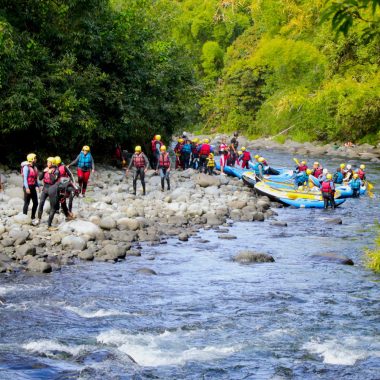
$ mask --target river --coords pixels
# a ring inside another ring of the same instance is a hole
[[[271,226],[270,221],[233,224],[229,229],[230,234],[237,236],[236,240],[221,240],[217,229],[205,230],[186,242],[170,239],[158,246],[142,245],[142,257],[131,257],[120,263],[79,263],[48,275],[1,275],[0,280],[0,295],[7,300],[0,308],[0,379],[311,379],[380,379],[380,337],[379,278],[363,265],[363,248],[372,245],[375,234],[374,221],[380,214],[378,198],[363,197],[357,200],[350,199],[335,211],[293,209],[289,208],[277,209],[278,219],[288,222],[288,227]],[[271,254],[275,259],[274,263],[242,265],[231,260],[234,255],[245,248]],[[353,258],[355,266],[348,266],[322,261],[312,255],[331,251]],[[290,165],[291,157],[283,153],[263,152],[274,166]],[[367,168],[371,180],[380,186],[380,169],[371,163]],[[157,272],[158,276],[149,276],[136,272],[140,267],[149,267]],[[324,222],[327,217],[341,217],[343,225],[331,225]],[[328,168],[337,167],[340,161],[328,158]]]

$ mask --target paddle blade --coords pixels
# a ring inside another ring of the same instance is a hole
[[[297,158],[293,158],[294,162],[298,165],[299,165],[299,162]]]

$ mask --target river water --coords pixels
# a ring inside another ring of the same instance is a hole
[[[0,295],[7,301],[0,309],[0,379],[294,379],[380,379],[380,339],[379,276],[366,269],[363,262],[363,249],[372,244],[375,234],[373,223],[380,214],[378,198],[363,197],[357,200],[350,199],[336,211],[278,209],[278,220],[288,221],[288,227],[271,227],[270,222],[236,223],[228,230],[237,240],[220,240],[218,230],[202,231],[187,242],[170,239],[158,246],[143,246],[142,257],[132,257],[120,263],[80,263],[51,274],[38,276],[27,274],[0,277]],[[274,255],[275,263],[242,265],[232,261],[233,255],[245,248]],[[312,255],[325,252],[341,253],[353,259],[355,266],[346,266],[322,261]],[[290,164],[291,156],[263,151],[275,166]],[[380,170],[374,165],[368,165],[371,179],[380,186]],[[142,267],[149,267],[158,272],[156,277],[135,272]],[[342,217],[343,225],[331,225],[324,222],[327,217]],[[340,161],[329,159],[329,167],[336,167]]]

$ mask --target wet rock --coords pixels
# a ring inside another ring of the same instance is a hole
[[[85,240],[82,238],[77,236],[71,235],[70,235],[63,238],[61,243],[63,248],[66,249],[77,250],[81,251],[85,249],[87,244]]]
[[[19,245],[24,244],[29,237],[29,232],[27,231],[16,229],[14,229],[9,232],[9,237],[15,239],[15,241],[14,245]]]
[[[60,231],[67,233],[72,233],[72,232],[76,233],[80,235],[87,235],[92,239],[101,239],[105,236],[104,235],[103,231],[95,224],[87,221],[80,220],[77,220],[66,223],[65,223],[60,227]]]
[[[270,224],[270,225],[275,226],[282,227],[286,227],[288,226],[287,222],[279,221],[272,221]]]
[[[237,237],[233,235],[229,234],[222,234],[218,236],[219,239],[230,240],[237,239]]]
[[[197,177],[196,182],[200,187],[204,187],[215,186],[219,187],[220,185],[220,179],[217,177],[204,174],[199,174]]]
[[[28,264],[26,268],[29,271],[39,273],[50,273],[52,270],[52,266],[48,263],[41,261],[37,261],[39,260],[32,258],[34,259],[29,260]]]
[[[232,209],[236,209],[240,210],[247,206],[247,202],[245,201],[239,200],[235,200],[237,201],[232,201],[228,203],[228,206]]]
[[[137,273],[139,273],[147,275],[157,275],[157,273],[153,270],[149,268],[141,268],[137,270]]]
[[[265,199],[259,199],[256,204],[258,209],[261,209],[261,211],[265,211],[269,209],[270,207],[270,201],[269,201]]]
[[[340,218],[331,218],[329,219],[325,219],[324,222],[328,224],[333,224],[337,225],[342,224],[342,219]]]
[[[185,216],[179,215],[175,215],[168,218],[168,222],[173,225],[176,226],[180,227],[188,224],[188,220]]]
[[[264,214],[261,212],[257,211],[252,214],[252,221],[261,221],[261,222],[265,220]]]
[[[31,224],[31,220],[30,216],[19,213],[14,218],[14,222],[21,225],[27,225]]]
[[[102,229],[106,230],[110,230],[116,228],[116,221],[111,217],[105,217],[100,220],[100,225],[99,225]]]
[[[272,262],[276,261],[274,259],[271,255],[262,253],[258,253],[253,251],[241,251],[232,259],[235,261],[243,264],[256,263]]]
[[[36,254],[36,249],[35,247],[30,245],[31,244],[26,244],[17,248],[15,254],[18,259],[21,259],[28,255],[35,256]]]
[[[117,228],[120,230],[126,230],[135,231],[139,229],[140,229],[140,223],[138,220],[130,218],[122,218],[117,221]]]
[[[311,257],[315,258],[320,259],[320,260],[339,264],[348,265],[354,265],[354,264],[353,260],[343,255],[339,255],[334,253],[323,253],[319,254],[316,254]]]
[[[189,239],[189,235],[186,233],[184,232],[182,233],[178,236],[178,239],[181,241],[188,241]]]
[[[225,223],[226,218],[215,215],[215,213],[208,213],[204,215],[206,217],[207,223],[208,225],[213,226],[218,226],[223,224],[224,223]]]
[[[87,250],[83,251],[78,254],[78,257],[82,260],[88,261],[92,261],[94,259],[94,255],[91,251]]]
[[[127,250],[126,255],[127,256],[132,256],[139,257],[141,256],[141,252],[137,250],[135,250],[131,249],[133,250]]]

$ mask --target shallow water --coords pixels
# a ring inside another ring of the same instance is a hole
[[[270,227],[270,221],[251,223],[235,223],[228,232],[238,237],[234,240],[219,240],[217,230],[203,231],[187,242],[171,240],[159,246],[143,246],[142,257],[132,257],[121,263],[80,263],[49,275],[35,276],[26,274],[0,277],[0,295],[8,301],[0,309],[0,379],[143,379],[147,378],[180,379],[380,379],[380,348],[379,277],[366,269],[362,262],[364,247],[372,244],[374,236],[373,223],[380,213],[378,199],[363,198],[349,201],[336,211],[279,209],[277,219],[287,221],[288,227]],[[272,254],[276,262],[253,265],[242,265],[231,261],[235,253],[245,248]],[[353,259],[355,266],[347,266],[321,261],[312,255],[325,252],[341,253]],[[281,154],[264,152],[274,165],[289,164],[291,157]],[[380,172],[374,165],[368,165],[373,181],[380,184]],[[146,276],[135,271],[142,267],[149,267],[157,272],[158,276]],[[326,217],[341,217],[344,225],[330,225],[323,222]],[[330,167],[339,165],[339,161],[330,160]]]

